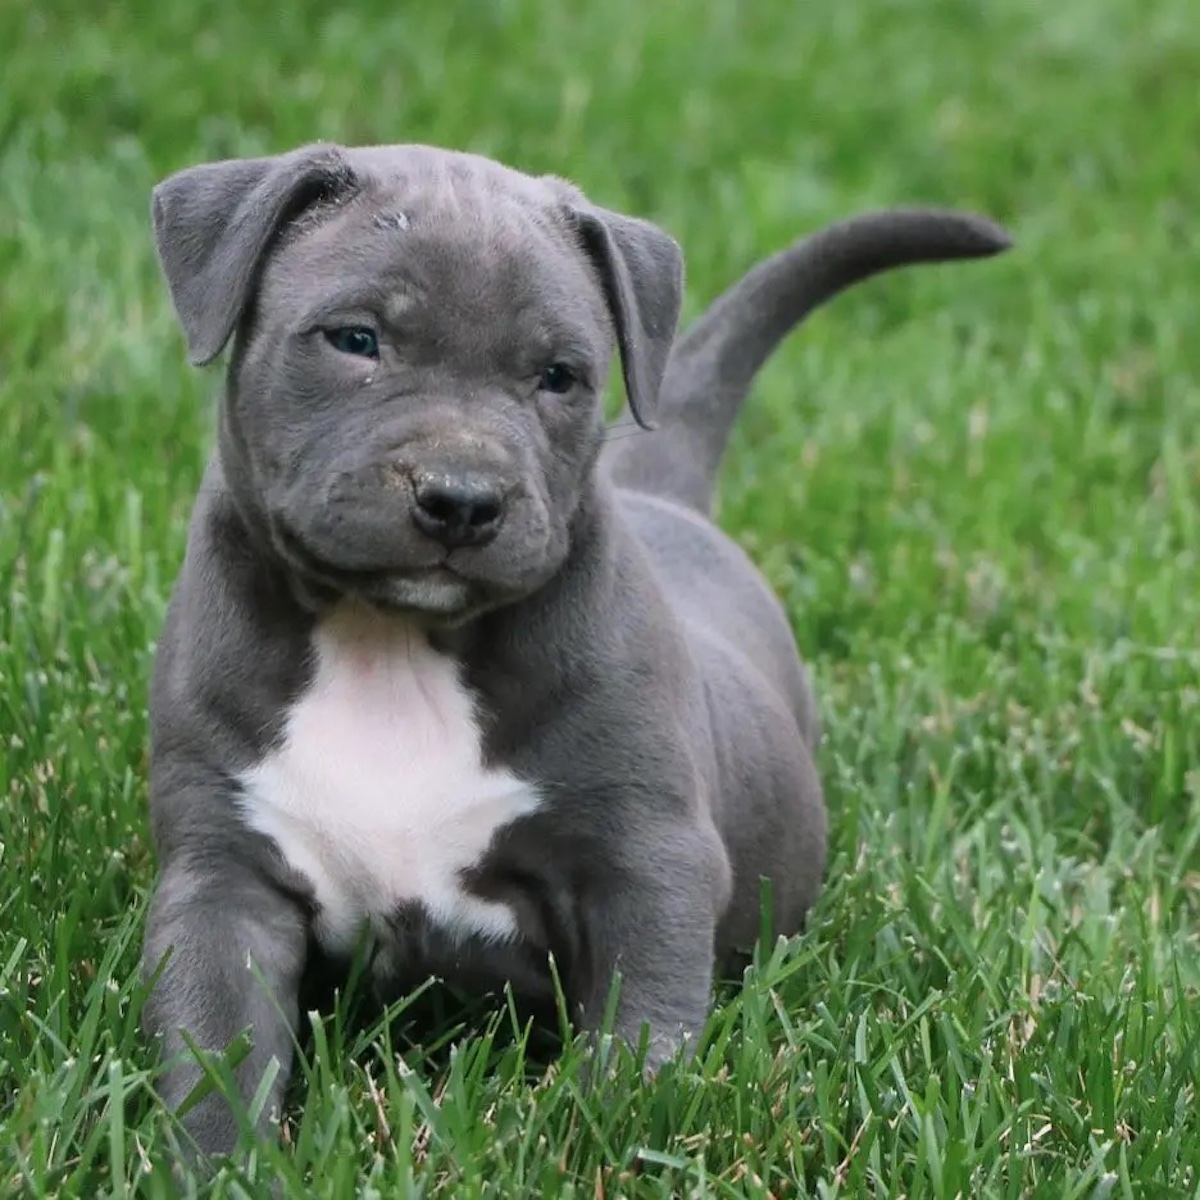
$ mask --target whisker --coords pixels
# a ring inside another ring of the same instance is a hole
[[[608,444],[641,434],[647,432],[642,427],[635,425],[623,426],[612,427],[607,431],[603,440],[604,444]]]

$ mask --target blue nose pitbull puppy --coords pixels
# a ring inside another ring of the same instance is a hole
[[[683,268],[678,245],[656,226],[595,206],[564,180],[528,176],[481,157],[420,146],[311,146],[277,156],[211,163],[179,171],[155,187],[151,208],[158,256],[193,364],[207,364],[232,343],[218,431],[159,645],[151,693],[151,821],[159,863],[143,954],[152,985],[144,1021],[167,1057],[161,1094],[178,1107],[200,1078],[185,1044],[218,1051],[247,1030],[252,1047],[237,1073],[247,1103],[276,1063],[263,1120],[278,1108],[291,1065],[300,989],[314,951],[336,963],[371,938],[371,976],[384,998],[435,975],[540,1001],[552,996],[551,955],[578,1028],[595,1030],[619,971],[618,1037],[646,1040],[653,1069],[705,1023],[715,966],[756,939],[762,880],[770,880],[775,932],[798,932],[824,876],[827,813],[813,757],[820,737],[816,706],[783,609],[744,552],[711,522],[709,501],[729,430],[759,366],[803,315],[854,282],[902,264],[993,255],[1009,241],[985,219],[943,210],[887,211],[837,223],[756,266],[676,341]],[[201,1155],[230,1151],[238,1133],[232,1107],[213,1093],[185,1113],[183,1127]],[[653,433],[606,442],[601,394],[617,349],[631,414]]]

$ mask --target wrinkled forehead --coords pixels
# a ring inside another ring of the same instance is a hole
[[[314,211],[301,219],[282,242],[263,279],[272,303],[294,309],[368,309],[397,324],[417,323],[437,337],[439,325],[472,329],[476,336],[491,330],[500,341],[515,336],[566,337],[585,342],[590,353],[602,353],[610,339],[609,317],[599,282],[568,224],[558,196],[539,181],[465,156],[449,156],[449,160],[360,174],[360,187],[344,202]]]

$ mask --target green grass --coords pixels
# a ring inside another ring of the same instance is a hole
[[[1018,251],[990,263],[922,269],[876,281],[822,311],[772,361],[742,422],[724,481],[721,514],[781,589],[821,689],[832,835],[829,881],[806,937],[765,952],[743,987],[725,989],[698,1065],[642,1087],[627,1070],[607,1095],[581,1089],[574,1055],[528,1055],[503,1014],[446,1019],[418,1046],[327,1018],[301,1067],[283,1138],[217,1180],[216,1195],[259,1195],[277,1177],[292,1196],[1161,1197],[1200,1196],[1200,503],[1200,87],[1200,22],[1193,0],[717,2],[481,3],[263,6],[174,1],[129,8],[9,2],[0,14],[0,583],[0,1193],[21,1196],[170,1195],[163,1150],[169,1132],[138,1030],[137,958],[153,859],[146,832],[145,683],[210,433],[217,374],[190,371],[152,255],[147,190],[164,173],[203,158],[280,149],[311,139],[433,141],[572,176],[600,201],[659,220],[681,240],[689,260],[688,316],[757,259],[826,220],[872,206],[924,201],[983,209],[1015,230]]]

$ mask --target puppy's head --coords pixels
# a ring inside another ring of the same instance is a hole
[[[653,225],[595,207],[561,180],[529,177],[481,157],[419,146],[354,148],[310,146],[280,156],[213,163],[182,170],[156,186],[151,209],[159,258],[193,363],[209,363],[234,339],[220,433],[222,461],[230,485],[313,602],[351,594],[386,607],[453,621],[528,595],[551,579],[568,555],[571,523],[603,439],[602,391],[616,342],[631,409],[648,426],[679,314],[683,263],[676,243]]]

